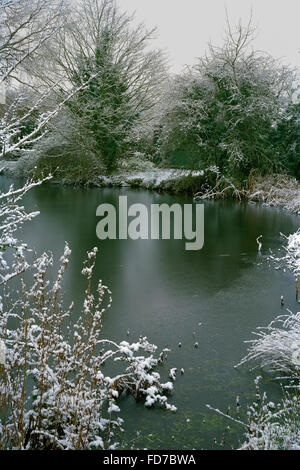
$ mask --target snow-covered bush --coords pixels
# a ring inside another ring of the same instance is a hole
[[[286,249],[286,255],[285,259],[286,263],[288,266],[293,272],[293,273],[298,275],[300,272],[300,228],[298,231],[288,237],[288,241]]]
[[[281,403],[276,405],[268,400],[265,393],[258,396],[256,401],[248,408],[248,421],[247,430],[245,434],[245,441],[239,450],[300,450],[300,403],[299,396],[295,395],[286,396]]]
[[[152,171],[154,167],[154,163],[150,160],[150,156],[140,152],[134,152],[134,154],[132,157],[127,159],[120,162],[119,168],[123,170],[129,171],[133,170],[134,171]]]
[[[284,159],[283,151],[274,140],[276,126],[286,118],[286,111],[292,101],[295,83],[295,72],[267,54],[253,49],[254,30],[250,22],[245,28],[240,22],[235,29],[228,23],[228,29],[224,44],[220,47],[209,46],[208,53],[193,66],[186,68],[184,72],[171,81],[170,88],[165,94],[161,120],[162,130],[162,151],[166,161],[176,153],[181,154],[182,164],[190,158],[202,168],[212,165],[218,166],[222,174],[228,177],[233,177],[243,182],[253,168],[258,168],[265,174],[276,170]]]
[[[136,399],[143,398],[147,407],[157,404],[168,410],[176,411],[175,406],[168,404],[167,394],[174,388],[171,382],[162,383],[160,375],[154,368],[164,360],[166,349],[155,356],[157,347],[144,338],[132,344],[125,341],[118,343],[105,338],[102,333],[102,318],[112,303],[111,292],[99,280],[95,294],[92,288],[92,279],[97,253],[97,247],[88,253],[82,272],[87,284],[82,307],[71,305],[66,308],[62,288],[64,275],[70,260],[71,250],[66,242],[55,281],[50,283],[50,274],[53,264],[53,254],[44,253],[38,257],[28,251],[26,246],[18,242],[14,234],[18,226],[38,214],[27,214],[24,208],[18,204],[22,195],[36,183],[31,182],[19,190],[10,189],[8,193],[0,195],[0,218],[1,222],[0,249],[1,274],[0,321],[0,449],[71,449],[114,448],[118,446],[116,433],[122,430],[123,421],[119,416],[118,399],[123,392],[133,394]]]
[[[255,401],[244,410],[240,406],[238,398],[237,401],[237,417],[232,412],[229,407],[226,413],[207,405],[209,409],[237,424],[244,430],[242,438],[242,445],[238,446],[238,450],[300,450],[300,399],[298,393],[285,393],[284,397],[281,403],[275,404],[269,400],[265,392],[261,392],[259,384],[262,376],[258,376],[254,381],[255,385]]]
[[[250,345],[247,355],[242,360],[239,365],[249,361],[257,361],[260,365],[268,370],[280,374],[281,378],[285,375],[289,379],[287,383],[290,385],[291,377],[299,381],[295,384],[299,387],[300,371],[300,312],[294,314],[279,316],[266,327],[259,327],[254,334],[256,335],[257,339],[249,341]]]

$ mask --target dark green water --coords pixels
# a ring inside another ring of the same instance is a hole
[[[95,246],[100,248],[96,273],[113,291],[113,306],[105,318],[103,334],[118,340],[128,338],[126,332],[130,330],[129,339],[135,341],[141,334],[160,347],[168,346],[172,351],[169,355],[166,368],[184,368],[185,375],[178,374],[172,401],[178,408],[177,413],[168,413],[158,409],[149,410],[131,398],[123,400],[123,417],[126,421],[127,439],[133,439],[137,430],[143,432],[136,444],[137,448],[164,449],[220,448],[213,440],[220,441],[229,422],[206,408],[207,403],[226,412],[229,403],[234,408],[236,395],[240,396],[242,408],[254,400],[253,378],[258,374],[250,371],[246,365],[236,370],[233,366],[247,353],[244,341],[251,338],[251,333],[256,327],[265,325],[287,308],[296,311],[295,290],[293,276],[287,272],[277,271],[269,265],[266,256],[271,248],[276,251],[282,243],[280,232],[287,235],[297,230],[300,218],[279,210],[231,202],[205,202],[205,246],[200,252],[184,251],[184,241],[99,241],[96,236],[96,207],[103,202],[117,205],[119,195],[127,195],[129,204],[142,203],[148,206],[152,203],[191,203],[190,197],[155,193],[142,190],[96,189],[76,189],[51,185],[45,185],[32,191],[25,197],[26,208],[42,211],[40,216],[22,229],[22,239],[38,250],[52,250],[58,259],[63,250],[65,239],[69,242],[73,254],[65,284],[68,300],[80,301],[84,285],[79,274],[86,251]],[[264,388],[273,400],[280,399],[280,388],[264,374]],[[235,445],[243,430],[232,425],[231,437],[226,437],[225,448]],[[263,234],[263,253],[258,254],[256,238]],[[9,181],[0,176],[0,186],[6,187]],[[281,294],[285,299],[284,309],[279,305]],[[200,348],[193,348],[196,340]],[[182,347],[177,347],[180,340]]]

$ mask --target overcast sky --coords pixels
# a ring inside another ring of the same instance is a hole
[[[227,9],[231,23],[236,24],[240,18],[246,22],[248,21],[252,7],[254,24],[258,27],[258,34],[255,44],[256,48],[267,51],[276,57],[282,58],[285,63],[300,67],[300,39],[299,35],[300,5],[300,0],[118,0],[119,7],[130,12],[136,11],[137,20],[142,21],[149,27],[158,26],[158,36],[155,45],[166,50],[170,58],[171,71],[177,72],[181,70],[184,65],[194,63],[196,57],[203,55],[210,39],[213,44],[220,45],[224,36],[226,18],[225,7]]]

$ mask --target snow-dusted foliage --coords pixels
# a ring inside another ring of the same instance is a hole
[[[278,267],[282,267],[286,268],[295,275],[296,283],[296,297],[298,300],[299,292],[299,287],[300,265],[300,228],[296,232],[288,236],[281,234],[286,241],[285,245],[283,247],[285,251],[285,256],[276,256],[273,254],[269,255],[269,260],[278,264]]]
[[[259,384],[262,376],[258,376],[254,381],[255,385],[256,395],[255,401],[251,405],[247,406],[246,415],[246,419],[243,421],[208,405],[208,408],[222,416],[242,426],[244,430],[244,441],[238,450],[300,450],[300,403],[299,396],[295,394],[286,394],[281,403],[276,404],[268,400],[266,393],[261,391]],[[238,413],[241,414],[241,409]]]
[[[288,378],[287,386],[291,387],[291,380],[293,377],[296,381],[294,385],[299,388],[300,368],[300,312],[293,314],[279,316],[266,327],[259,327],[254,333],[257,339],[249,341],[250,345],[247,356],[243,358],[239,365],[249,361],[257,361],[260,365],[268,370],[273,371],[279,374],[281,379],[284,377]]]
[[[1,103],[5,106],[1,106],[0,121],[0,156],[17,152],[24,147],[28,148],[38,141],[43,135],[42,131],[48,122],[53,109],[46,113],[39,109],[51,92],[51,87],[38,90],[38,83],[34,82],[31,76],[35,61],[40,60],[40,53],[46,46],[48,42],[58,31],[62,25],[64,16],[63,11],[64,0],[35,0],[31,1],[23,0],[0,0],[0,81]]]
[[[286,263],[291,270],[296,274],[298,275],[300,272],[300,228],[298,231],[288,237],[288,242],[286,248],[286,254],[285,259]]]
[[[56,46],[58,38],[66,26],[68,0],[16,0],[10,1],[0,0],[0,98],[2,103],[0,117],[0,158],[9,155],[20,156],[20,151],[26,155],[31,154],[35,151],[34,147],[48,134],[50,122],[58,115],[67,103],[86,88],[99,74],[92,72],[87,76],[83,77],[76,83],[71,83],[68,76],[63,77],[55,73],[56,69],[52,63],[49,50],[55,47],[56,56],[58,52]]]
[[[33,219],[39,212],[27,213],[24,207],[20,203],[25,194],[32,188],[41,184],[46,181],[52,178],[49,176],[36,182],[32,180],[28,181],[22,188],[15,189],[12,185],[7,193],[0,193],[0,286],[7,282],[19,274],[24,272],[28,268],[28,264],[22,255],[26,249],[25,245],[19,242],[14,233],[26,222]],[[11,261],[11,250],[14,250],[16,255]],[[2,297],[0,292],[0,308],[2,308]]]
[[[203,166],[216,165],[224,175],[235,176],[239,178],[248,176],[252,168],[260,168],[265,171],[273,170],[280,157],[278,150],[272,143],[274,128],[283,117],[287,104],[291,102],[293,91],[294,72],[263,52],[252,50],[253,29],[250,22],[246,28],[239,24],[235,30],[229,24],[226,40],[221,48],[210,46],[207,55],[199,60],[197,64],[175,78],[166,97],[162,121],[163,147],[164,153],[179,151],[188,154],[198,155],[199,164]]]
[[[29,92],[27,89],[19,89],[9,106],[0,118],[0,158],[10,154],[15,154],[22,152],[28,155],[37,151],[33,147],[45,137],[49,130],[47,127],[52,120],[57,116],[66,103],[89,85],[95,79],[96,73],[90,76],[87,80],[83,82],[78,86],[68,91],[61,100],[53,99],[51,103],[50,108],[46,111],[41,111],[54,91],[56,84],[45,91],[42,94]],[[32,121],[34,123],[29,132],[25,132],[28,124],[32,125]],[[20,109],[25,105],[25,110],[20,116]],[[27,107],[29,102],[34,102]]]
[[[63,156],[70,155],[73,160],[86,161],[93,165],[94,161],[102,164],[105,169],[113,169],[118,161],[144,146],[144,139],[153,138],[153,127],[156,120],[155,108],[160,98],[161,85],[166,75],[164,57],[160,51],[149,49],[154,30],[148,31],[142,24],[136,25],[132,17],[120,10],[114,0],[80,0],[73,5],[72,20],[65,26],[64,33],[59,36],[57,41],[49,51],[50,59],[58,79],[62,78],[75,88],[93,74],[95,78],[88,86],[78,92],[74,98],[69,100],[67,104],[52,123],[49,134],[36,148],[42,156],[61,156],[63,148]],[[42,80],[48,81],[47,73],[43,73]],[[59,96],[61,91],[60,86],[55,89]]]
[[[30,74],[30,68],[31,60],[36,53],[61,26],[64,6],[64,0],[31,0],[30,2],[26,0],[0,0],[0,84],[12,78],[18,80],[22,83],[22,78],[18,74],[19,70]]]
[[[275,405],[273,402],[268,401],[266,394],[262,394],[248,409],[248,423],[247,430],[245,434],[245,441],[239,450],[300,450],[300,401],[297,395],[286,396],[281,403]]]
[[[129,393],[144,400],[147,407],[157,404],[168,410],[175,411],[175,407],[168,403],[167,394],[174,388],[171,382],[163,383],[155,367],[165,359],[166,349],[156,355],[157,348],[144,337],[133,343],[125,341],[118,343],[105,338],[102,332],[102,318],[112,305],[111,291],[99,281],[95,293],[92,288],[92,278],[96,260],[97,248],[88,253],[81,273],[86,279],[86,288],[82,306],[65,306],[63,292],[63,279],[72,253],[66,242],[55,281],[50,283],[53,255],[44,252],[39,258],[28,252],[26,246],[17,240],[15,232],[21,224],[33,218],[37,213],[28,214],[19,203],[22,195],[37,183],[32,182],[18,190],[11,188],[7,194],[0,194],[1,234],[0,246],[1,276],[0,328],[0,449],[71,449],[114,448],[118,446],[117,433],[122,431],[123,421],[119,414],[118,398],[124,393]]]

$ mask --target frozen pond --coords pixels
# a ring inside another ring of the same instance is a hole
[[[164,367],[166,371],[171,367],[184,368],[184,375],[177,374],[174,393],[171,400],[179,409],[175,414],[156,409],[149,410],[132,399],[124,398],[123,415],[127,423],[128,439],[133,440],[138,429],[143,433],[135,445],[140,448],[183,449],[201,448],[211,449],[220,447],[213,440],[220,441],[229,422],[206,408],[206,403],[226,411],[229,404],[234,408],[236,396],[239,394],[242,407],[254,400],[253,379],[255,375],[247,366],[237,369],[233,368],[246,352],[245,340],[251,339],[251,333],[256,327],[265,325],[281,312],[280,295],[286,299],[285,307],[296,310],[295,289],[292,275],[272,268],[266,259],[269,249],[277,250],[281,243],[280,232],[288,235],[299,228],[299,218],[279,210],[226,201],[205,203],[205,245],[201,251],[184,251],[184,240],[117,240],[100,242],[96,236],[96,207],[103,202],[118,205],[119,195],[127,195],[129,204],[142,203],[148,206],[153,203],[191,203],[191,197],[156,193],[142,190],[116,189],[77,189],[52,185],[45,185],[32,191],[26,196],[25,204],[28,209],[41,210],[41,215],[22,229],[22,239],[38,250],[52,250],[58,260],[62,253],[65,240],[69,242],[73,255],[67,274],[65,286],[67,300],[72,299],[79,304],[84,287],[80,272],[86,251],[97,245],[100,250],[95,274],[113,291],[113,307],[105,316],[103,335],[116,339],[125,339],[136,340],[141,334],[160,347],[168,346],[172,350]],[[274,401],[280,397],[280,389],[266,377],[264,386]],[[239,429],[232,425],[231,437],[225,440],[225,448],[235,445]],[[258,254],[256,238],[263,234],[262,254]],[[0,176],[0,186],[7,187],[8,179]],[[193,347],[197,341],[199,348]]]

